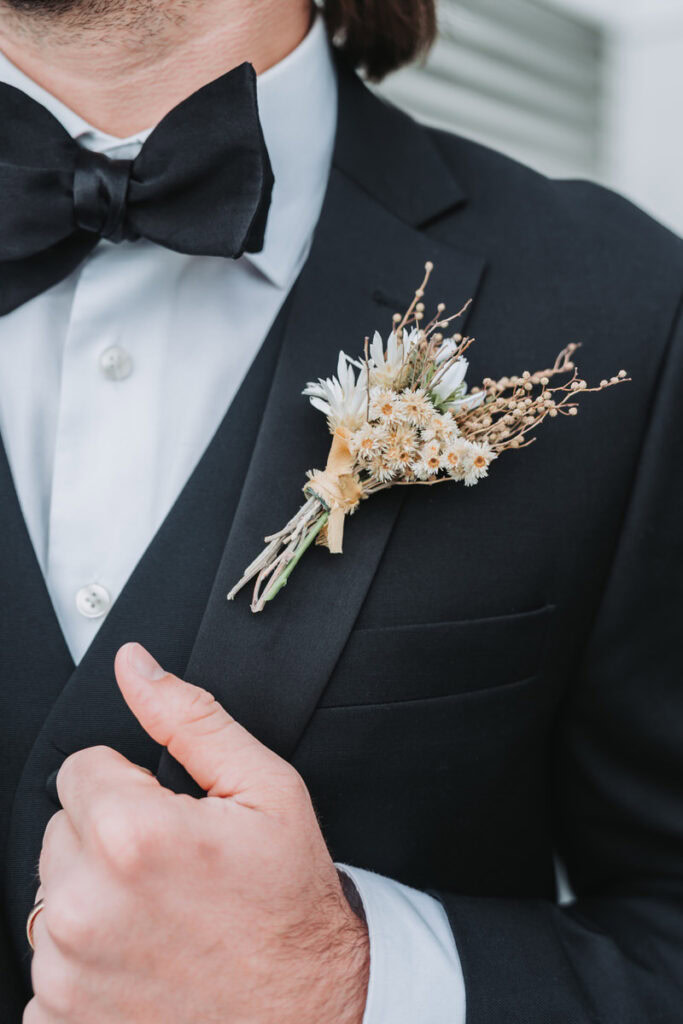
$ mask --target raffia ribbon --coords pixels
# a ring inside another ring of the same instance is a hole
[[[331,553],[342,553],[342,548],[345,516],[357,506],[362,494],[362,488],[352,473],[354,462],[348,443],[348,432],[341,427],[335,431],[324,471],[314,470],[309,475],[309,481],[303,489],[307,495],[316,497],[329,511],[329,518],[325,528],[319,536],[318,541],[328,547]]]

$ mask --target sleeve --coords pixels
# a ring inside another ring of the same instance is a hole
[[[548,901],[487,899],[439,893],[451,923],[462,964],[467,995],[467,1024],[679,1024],[683,1019],[683,537],[683,332],[679,323],[663,366],[614,560],[579,673],[571,683],[560,716],[553,767],[556,846],[566,866],[575,899],[568,907]]]
[[[453,935],[445,912],[439,901],[429,895],[372,872],[338,864],[337,869],[351,879],[360,898],[370,940],[370,976],[363,1024],[459,1024],[465,1024],[465,996],[463,976]]]

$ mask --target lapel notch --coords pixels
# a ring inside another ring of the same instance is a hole
[[[467,197],[464,188],[436,145],[434,134],[370,90],[339,55],[337,59],[339,94],[337,133],[334,160],[335,166],[383,206],[405,223],[417,228],[423,228],[447,213],[454,211],[466,203]]]

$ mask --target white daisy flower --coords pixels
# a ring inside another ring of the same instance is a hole
[[[457,394],[459,396],[445,405],[445,411],[456,415],[476,408],[485,400],[485,391],[480,391],[467,395],[467,386],[465,379],[468,366],[468,362],[464,357],[460,357],[443,371],[438,370],[430,385],[430,390],[440,402],[445,403],[451,395]]]
[[[445,362],[454,356],[458,348],[458,344],[454,340],[449,338],[443,341],[436,352],[434,357],[434,361],[437,366]]]
[[[326,415],[330,429],[333,433],[340,426],[352,431],[359,429],[366,420],[367,396],[367,373],[363,367],[357,378],[350,359],[340,350],[338,361],[337,376],[308,383],[302,393],[307,396],[314,407]]]
[[[400,395],[399,411],[401,418],[407,422],[417,427],[427,427],[434,414],[434,407],[429,397],[424,389],[411,390],[406,388]]]
[[[440,402],[446,402],[450,396],[457,392],[463,384],[468,366],[468,362],[463,356],[455,361],[445,369],[438,370],[435,376],[429,385],[430,389]]]
[[[367,461],[385,450],[388,438],[388,431],[382,426],[365,422],[361,428],[350,435],[349,440],[349,447],[352,454],[361,461]]]
[[[457,425],[449,411],[443,414],[436,413],[432,419],[431,425],[435,431],[437,437],[447,439],[453,438],[459,435],[459,431]]]
[[[385,455],[375,456],[369,463],[368,468],[372,479],[380,483],[389,483],[394,477],[394,472],[389,465]]]
[[[407,448],[400,448],[398,453],[397,464],[397,469],[404,477],[413,475],[416,463],[416,455],[415,451]]]
[[[371,391],[371,399],[370,416],[371,420],[378,420],[383,423],[389,424],[398,422],[400,415],[400,404],[399,397],[394,391],[389,388],[374,387]]]
[[[420,330],[414,327],[409,330],[403,330],[401,341],[393,330],[387,339],[386,350],[379,332],[375,331],[372,342],[369,347],[370,375],[371,384],[385,388],[391,388],[399,385],[400,379],[407,367],[407,363],[410,352],[419,342],[421,335]]]
[[[446,448],[443,459],[444,467],[448,472],[450,476],[456,480],[463,480],[467,471],[470,443],[462,438],[457,438],[450,444]]]
[[[441,447],[440,442],[436,439],[427,441],[423,446],[422,451],[423,457],[430,456],[435,456],[439,457],[441,454]]]
[[[453,415],[457,415],[463,412],[469,411],[476,408],[482,404],[485,398],[485,393],[483,390],[478,392],[474,392],[450,403],[447,408]]]
[[[496,453],[492,451],[487,442],[469,442],[468,447],[468,451],[465,462],[465,469],[464,482],[466,486],[471,486],[477,483],[480,479],[485,478],[488,474],[488,468],[490,464],[496,457]]]
[[[393,473],[400,468],[400,455],[401,451],[400,446],[397,445],[395,438],[390,438],[387,445],[384,455],[385,461]]]
[[[412,432],[407,428],[400,428],[389,437],[384,455],[387,465],[394,475],[399,476],[411,473],[418,456],[417,449]]]
[[[397,445],[400,449],[415,453],[417,451],[419,444],[418,436],[416,430],[407,424],[400,424],[393,429],[393,436]]]
[[[421,436],[424,441],[428,441],[437,440],[443,444],[448,444],[459,435],[459,430],[455,421],[449,413],[443,414],[435,412],[427,426],[421,429]]]
[[[442,461],[440,456],[428,456],[418,460],[414,466],[414,472],[417,479],[424,480],[435,477],[442,468]]]

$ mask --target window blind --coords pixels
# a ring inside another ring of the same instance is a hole
[[[439,38],[424,66],[404,69],[387,78],[378,91],[425,122],[463,134],[503,150],[551,175],[599,177],[603,95],[604,41],[597,25],[543,5],[539,0],[441,0],[439,7]]]

